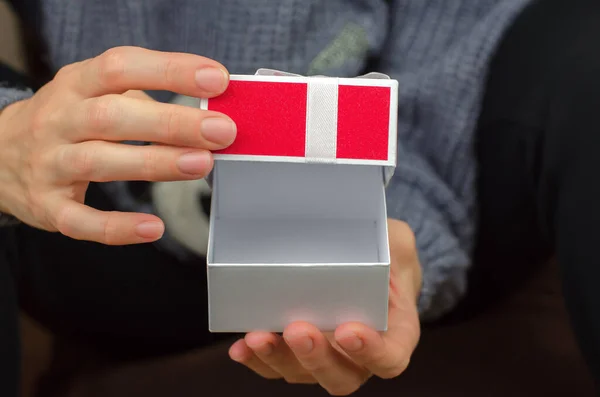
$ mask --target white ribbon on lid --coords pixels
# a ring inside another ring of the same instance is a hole
[[[338,80],[329,78],[315,78],[309,80],[307,96],[306,129],[306,133],[305,156],[308,162],[330,163],[334,163],[336,159],[338,119]]]
[[[309,76],[311,80],[308,86],[307,109],[306,157],[308,162],[335,163],[337,145],[338,101],[338,79],[320,75],[317,76]],[[306,77],[301,75],[267,68],[259,68],[255,74],[265,76],[279,76]],[[377,72],[372,72],[355,78],[366,79],[382,79],[389,80],[390,76]],[[394,167],[385,166],[383,170],[384,183],[387,185],[394,172]]]

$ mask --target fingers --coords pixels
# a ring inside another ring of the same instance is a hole
[[[392,258],[390,273],[390,289],[388,330],[382,334],[362,324],[352,323],[341,325],[335,332],[334,337],[337,344],[354,362],[370,371],[375,375],[382,378],[392,378],[401,374],[408,366],[412,353],[416,347],[420,336],[420,326],[416,303],[416,299],[420,285],[420,266],[416,248],[414,235],[406,223],[389,219],[388,225],[390,237],[390,247]]]
[[[362,324],[355,323],[345,324],[339,327],[335,332],[334,337],[336,342],[352,360],[361,366],[366,368],[378,377],[389,379],[400,375],[408,366],[412,353],[418,344],[420,333],[420,326],[416,303],[416,292],[420,283],[420,267],[411,231],[405,224],[398,222],[391,222],[390,227],[391,252],[393,256],[390,273],[390,294],[389,305],[388,330],[382,334]]]
[[[412,352],[416,346],[413,336],[415,332],[403,332],[404,328],[390,328],[387,333],[382,334],[361,324],[346,324],[336,329],[335,336],[336,342],[356,364],[367,369],[379,378],[390,379],[399,376],[408,366]]]
[[[420,267],[413,236],[407,224],[393,221],[390,224],[390,244],[392,252],[392,267],[391,271],[388,328],[387,332],[380,332],[358,323],[349,323],[341,326],[335,331],[332,342],[315,327],[306,323],[294,323],[287,327],[283,334],[285,343],[281,343],[281,338],[269,333],[256,333],[248,334],[243,342],[246,346],[239,347],[240,361],[245,362],[258,373],[265,373],[267,368],[280,374],[287,380],[310,376],[332,395],[348,395],[357,390],[372,374],[387,379],[399,376],[408,366],[412,353],[416,347],[420,336],[420,324],[415,300],[416,292],[420,285]]]
[[[345,395],[353,393],[368,379],[369,373],[345,357],[332,346],[321,332],[315,327],[306,323],[296,323],[289,326],[284,332],[284,339],[300,363],[319,383],[325,389],[332,395]]]
[[[102,97],[85,100],[79,103],[75,109],[70,109],[59,116],[60,125],[64,126],[66,137],[71,141],[80,142],[86,140],[131,141],[142,141],[159,143],[168,145],[201,148],[212,150],[222,149],[230,145],[236,137],[236,125],[230,118],[220,113],[202,110],[184,106],[163,103],[118,95],[107,95]]]
[[[72,200],[66,199],[60,199],[51,206],[52,212],[55,216],[53,224],[59,232],[73,239],[91,241],[109,245],[125,245],[152,242],[157,240],[164,234],[164,225],[160,219],[153,215],[137,213],[106,212],[97,210]]]
[[[241,339],[234,343],[229,350],[229,355],[231,359],[242,364],[243,364],[261,376],[267,379],[277,379],[282,378],[282,375],[270,368],[268,365],[261,361],[247,345],[244,339]]]
[[[121,94],[129,90],[163,90],[196,97],[211,97],[221,94],[227,86],[229,79],[227,70],[224,66],[213,60],[192,54],[159,52],[137,47],[118,47],[109,50],[95,58],[78,64],[58,73],[55,79],[60,79],[71,85],[74,90],[85,97],[93,97],[111,93]]]
[[[213,164],[212,154],[208,151],[202,150],[155,145],[141,146],[99,141],[89,141],[77,144],[61,146],[56,157],[57,164],[55,177],[60,180],[95,182],[120,181],[170,181],[200,179],[206,176],[211,171]]]
[[[252,350],[255,356],[272,369],[283,376],[286,381],[290,383],[316,383],[315,379],[305,370],[296,358],[290,348],[280,336],[271,333],[263,332],[254,332],[246,335],[245,340],[246,345]]]

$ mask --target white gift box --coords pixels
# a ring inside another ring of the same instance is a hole
[[[308,321],[324,331],[331,331],[344,322],[361,322],[379,330],[387,329],[387,320],[390,259],[386,214],[385,187],[396,166],[397,81],[375,74],[354,78],[306,77],[262,70],[256,75],[233,75],[226,93],[216,98],[201,100],[201,108],[222,112],[235,120],[238,130],[237,140],[228,148],[215,153],[211,215],[207,258],[209,299],[209,323],[211,332],[245,332],[259,330],[280,332],[293,321]]]

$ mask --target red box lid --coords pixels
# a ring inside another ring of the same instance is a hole
[[[221,112],[229,116],[236,122],[238,130],[236,141],[228,148],[214,153],[217,160],[299,162],[345,164],[363,164],[396,167],[397,113],[397,81],[390,79],[246,75],[232,75],[228,89],[219,97],[201,100],[201,108]]]

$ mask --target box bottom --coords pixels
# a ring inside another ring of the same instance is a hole
[[[332,331],[340,325],[349,322],[360,322],[381,331],[387,330],[389,275],[389,265],[381,264],[359,265],[224,265],[220,264],[208,266],[209,294],[209,327],[211,332],[243,332],[258,331],[281,332],[292,322],[301,321],[309,322],[323,331]]]
[[[291,322],[300,321],[310,322],[323,331],[332,331],[345,322],[360,322],[379,330],[387,328],[389,269],[390,262],[382,168],[373,166],[239,161],[217,161],[215,165],[208,258],[209,302],[209,329],[214,332],[283,331]]]

